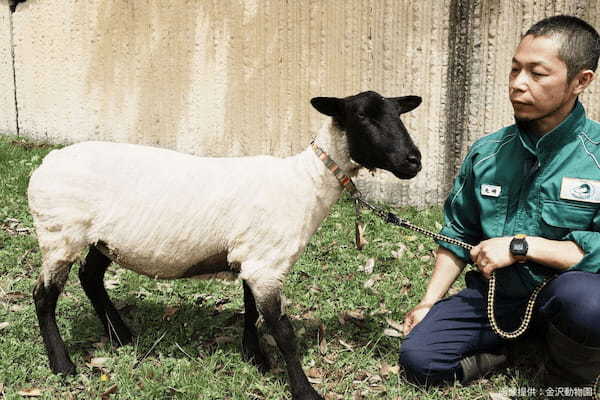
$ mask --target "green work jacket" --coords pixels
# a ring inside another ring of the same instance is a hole
[[[600,124],[587,118],[583,106],[578,101],[572,112],[561,124],[537,141],[515,124],[483,137],[472,145],[444,205],[444,225],[440,233],[474,245],[489,238],[512,236],[519,233],[555,240],[564,240],[576,242],[585,253],[584,259],[569,269],[593,272],[600,272],[600,132]],[[532,262],[526,262],[497,270],[497,292],[508,297],[525,297],[547,276],[554,274],[558,271]],[[472,263],[468,250],[439,241],[440,245],[448,249],[467,263]]]

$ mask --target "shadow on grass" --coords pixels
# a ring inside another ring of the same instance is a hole
[[[243,307],[235,307],[208,301],[197,304],[191,299],[178,302],[175,312],[170,316],[165,311],[168,303],[147,298],[138,298],[131,294],[124,296],[110,296],[119,304],[126,304],[120,313],[135,335],[133,343],[135,356],[139,360],[150,350],[160,336],[165,335],[142,363],[155,360],[160,354],[176,360],[206,358],[210,357],[216,352],[229,353],[235,358],[242,359],[242,342],[244,322]],[[301,360],[307,353],[319,353],[319,325],[323,324],[325,328],[325,338],[329,346],[329,354],[346,351],[345,344],[350,345],[354,352],[362,352],[377,363],[389,359],[391,353],[396,361],[401,339],[382,335],[383,329],[388,326],[383,315],[368,316],[363,320],[354,320],[343,323],[336,317],[317,319],[302,319],[297,316],[290,318],[297,336],[298,354]],[[106,335],[100,322],[84,296],[83,304],[76,320],[70,324],[70,338],[66,340],[68,349],[73,357],[89,360],[97,349],[101,337]],[[524,339],[515,342],[509,346],[509,362],[504,370],[499,372],[509,379],[524,383],[531,383],[543,356],[543,342],[539,335],[530,334]],[[276,375],[278,380],[285,381],[285,366],[279,350],[266,343],[263,335],[270,333],[263,323],[258,334],[263,337],[262,346],[269,359],[272,370],[266,375]],[[114,354],[119,354],[108,343],[102,348]],[[323,368],[336,368],[325,364]],[[304,368],[308,368],[307,362],[303,362]],[[244,296],[240,287],[239,296]]]

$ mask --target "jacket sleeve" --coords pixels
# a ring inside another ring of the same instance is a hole
[[[584,256],[581,261],[570,268],[569,270],[576,270],[596,273],[600,272],[600,212],[597,212],[593,219],[592,227],[592,231],[574,231],[568,234],[563,240],[574,241],[584,252]]]
[[[443,235],[472,244],[479,244],[482,233],[480,224],[479,207],[475,195],[473,168],[474,153],[470,152],[465,159],[462,165],[458,176],[456,177],[449,195],[444,204],[444,225],[440,233]],[[440,246],[449,250],[466,263],[472,263],[469,251],[461,247],[438,240],[437,242]]]

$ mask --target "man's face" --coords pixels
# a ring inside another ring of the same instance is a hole
[[[558,57],[559,44],[557,39],[549,36],[538,36],[528,35],[522,39],[514,55],[509,80],[509,92],[510,100],[513,106],[515,117],[518,121],[539,122],[554,126],[559,123],[571,110],[572,105],[576,96],[573,92],[573,87],[567,81],[567,65]]]

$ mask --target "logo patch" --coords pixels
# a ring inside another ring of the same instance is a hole
[[[481,187],[481,194],[482,196],[493,197],[499,197],[501,193],[501,186],[492,185],[486,184],[482,184]]]
[[[562,180],[560,196],[561,199],[591,203],[600,203],[600,181],[564,177]]]

